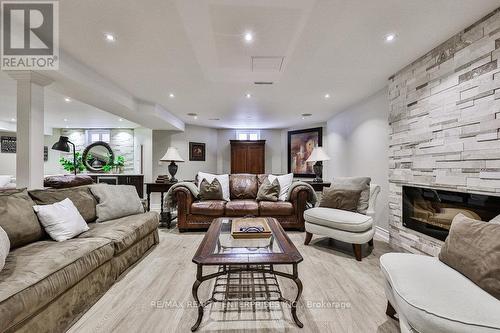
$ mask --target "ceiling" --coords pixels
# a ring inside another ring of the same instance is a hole
[[[60,94],[50,89],[45,89],[44,100],[45,120],[45,128],[116,128],[120,127],[127,128],[135,128],[140,126],[134,123],[76,100],[72,100],[69,103],[65,101],[66,96]],[[15,124],[12,120],[16,118],[16,82],[5,74],[5,72],[0,71],[0,123]],[[10,125],[9,128],[15,128]]]
[[[499,6],[498,0],[204,0],[65,0],[60,2],[60,46],[67,54],[112,82],[137,99],[160,105],[166,110],[187,123],[220,128],[283,128],[321,122],[383,88],[389,76]],[[114,44],[104,41],[104,33],[113,33],[117,39]],[[394,43],[386,43],[383,38],[389,33],[397,33]],[[250,30],[254,36],[253,43],[245,43],[243,36]],[[273,85],[255,85],[254,81],[271,81]],[[301,113],[313,113],[307,120],[302,120]],[[197,120],[187,113],[198,113]],[[325,99],[327,92],[332,97]]]

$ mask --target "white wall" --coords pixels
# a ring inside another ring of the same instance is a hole
[[[266,140],[265,149],[265,173],[282,173],[281,144],[281,129],[268,129],[262,130],[256,129],[260,131],[260,140]],[[231,166],[230,165],[231,158],[230,154],[230,140],[235,140],[237,130],[233,129],[218,129],[218,136],[217,167],[217,173],[230,173]]]
[[[175,177],[180,180],[189,180],[193,179],[198,171],[203,171],[213,173],[217,173],[217,154],[218,148],[217,133],[216,129],[191,125],[187,125],[184,132],[175,131],[153,130],[153,177],[155,180],[158,175],[168,175],[168,162],[159,162],[160,158],[165,154],[170,145],[177,148],[181,157],[186,161],[182,163],[178,163],[178,171]],[[189,161],[189,142],[198,142],[205,143],[206,147],[206,161]]]
[[[48,161],[44,162],[44,174],[46,175],[57,174],[63,172],[63,170],[59,163],[60,153],[51,149],[52,145],[59,140],[60,131],[54,128],[52,135],[44,135],[44,145],[49,147],[48,156],[49,157]],[[0,175],[10,175],[14,177],[16,176],[16,154],[10,153],[0,153]],[[15,132],[0,132],[0,136],[10,136],[15,137],[17,136]]]
[[[332,159],[324,164],[330,178],[337,176],[368,176],[372,178],[372,182],[381,186],[381,192],[379,196],[377,208],[377,225],[387,230],[389,226],[388,219],[388,191],[389,187],[388,176],[388,155],[389,127],[388,122],[389,106],[387,98],[387,90],[384,89],[336,115],[327,121],[326,134],[327,152]]]

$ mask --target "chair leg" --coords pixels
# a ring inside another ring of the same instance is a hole
[[[389,301],[387,302],[386,315],[395,320],[399,320],[398,319],[395,315],[396,315],[396,311],[395,310]]]
[[[306,231],[306,235],[304,243],[304,245],[309,245],[310,242],[312,238],[313,234]]]
[[[368,245],[372,247],[374,246],[373,237],[369,242],[368,240]]]
[[[362,251],[361,244],[352,244],[356,260],[359,261],[363,260],[362,259]]]

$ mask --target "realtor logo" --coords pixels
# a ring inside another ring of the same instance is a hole
[[[58,1],[2,1],[1,6],[1,15],[2,19],[1,30],[1,70],[57,70],[59,66],[59,38]]]

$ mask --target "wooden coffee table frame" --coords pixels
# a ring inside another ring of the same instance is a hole
[[[274,240],[280,248],[283,253],[263,253],[249,254],[227,253],[217,254],[213,252],[216,248],[223,223],[226,218],[220,218],[214,220],[210,226],[192,261],[197,265],[197,269],[196,280],[193,284],[192,289],[193,298],[198,306],[198,317],[196,323],[192,326],[191,331],[196,331],[201,323],[204,311],[204,307],[214,302],[219,302],[213,298],[201,303],[198,296],[198,289],[203,282],[210,280],[229,273],[242,272],[254,272],[274,274],[291,280],[297,285],[297,294],[294,301],[280,297],[278,301],[288,303],[291,307],[291,314],[297,326],[302,328],[303,324],[299,319],[296,312],[297,308],[297,303],[302,293],[303,287],[302,283],[298,275],[298,264],[304,260],[277,220],[268,217],[268,223],[273,233]],[[273,265],[292,265],[292,274],[275,270]],[[219,266],[219,271],[207,275],[203,275],[203,266]]]

